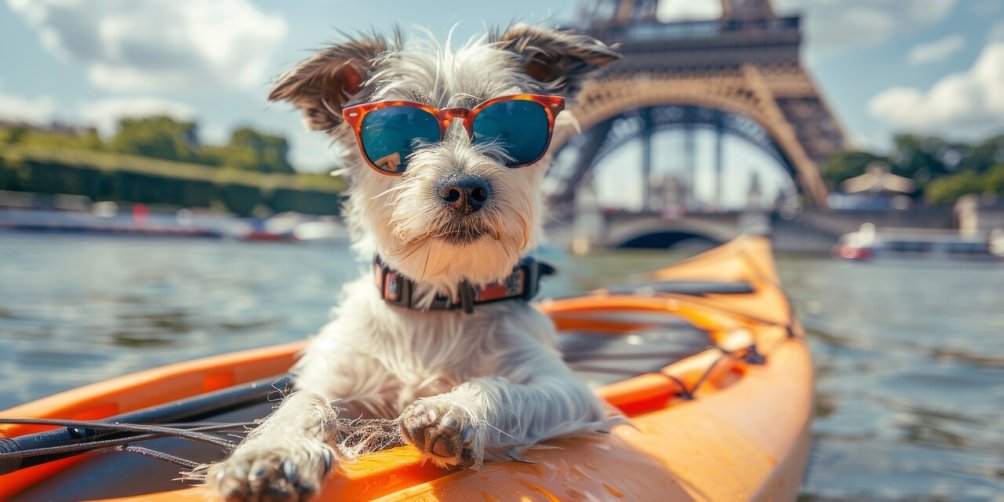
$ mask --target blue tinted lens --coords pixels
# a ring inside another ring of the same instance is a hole
[[[361,127],[360,136],[364,153],[373,165],[382,170],[391,173],[400,173],[405,171],[409,157],[417,147],[422,144],[440,141],[440,129],[437,118],[425,110],[406,106],[393,106],[371,111],[364,116]]]
[[[542,105],[532,101],[515,100],[496,103],[483,108],[475,118],[472,127],[474,144],[484,144],[497,143],[508,156],[505,163],[509,168],[524,165],[537,161],[543,154],[549,141],[549,123],[547,113]]]

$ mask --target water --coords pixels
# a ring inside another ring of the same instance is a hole
[[[782,278],[809,332],[818,373],[815,442],[803,493],[807,499],[979,500],[1004,497],[1004,299],[1004,264],[915,261],[895,261],[866,264],[839,262],[828,258],[779,257]],[[0,409],[86,383],[194,357],[299,339],[315,331],[325,320],[341,283],[356,276],[361,267],[345,247],[279,244],[34,235],[0,234],[0,372],[6,391],[0,394]],[[661,253],[613,253],[574,259],[554,251],[548,256],[564,273],[545,285],[547,295],[570,294],[660,266],[681,255]]]

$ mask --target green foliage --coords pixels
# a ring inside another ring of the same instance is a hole
[[[199,152],[203,161],[211,164],[240,170],[270,173],[293,173],[294,169],[288,161],[289,144],[284,137],[264,133],[245,127],[233,131],[229,143],[225,146],[213,147],[203,147]]]
[[[910,178],[915,182],[918,194],[923,193],[926,201],[933,204],[950,204],[962,195],[983,193],[1004,195],[1004,133],[973,144],[949,141],[941,138],[908,134],[894,137],[894,151],[887,157],[864,151],[846,151],[834,155],[823,168],[823,177],[832,189],[838,188],[843,181],[863,173],[867,164],[874,160],[888,163],[893,174]]]
[[[169,117],[159,116],[160,117],[130,118],[120,120],[118,131],[109,143],[113,151],[161,159],[189,162],[198,160],[197,151],[199,144],[196,125],[192,122],[177,121]]]
[[[982,176],[977,173],[970,171],[960,173],[939,178],[929,183],[925,190],[925,198],[929,203],[936,204],[950,204],[963,195],[972,194],[979,194],[984,192],[984,181]]]
[[[249,128],[241,128],[233,131],[229,145],[231,149],[243,155],[234,166],[239,169],[263,172],[293,173],[294,169],[289,163],[287,158],[289,150],[289,146],[286,138],[259,132]]]
[[[31,147],[64,150],[106,151],[106,145],[95,130],[91,129],[84,130],[46,131],[23,126],[14,126],[0,129],[0,147],[7,146],[27,146]]]
[[[999,194],[1004,194],[1004,161],[1001,164],[989,169],[988,170],[985,176],[985,188],[992,193]]]
[[[200,145],[196,123],[175,120],[168,116],[122,119],[116,133],[106,144],[94,129],[41,129],[22,126],[13,126],[0,129],[0,147],[11,146],[61,151],[113,152],[150,158],[220,167],[248,172],[292,174],[296,172],[288,160],[289,144],[285,137],[260,132],[248,127],[238,128],[232,132],[229,142],[225,145]]]
[[[970,147],[959,163],[959,171],[971,170],[979,173],[983,173],[988,171],[995,166],[1004,165],[1004,134],[991,137],[977,144]]]
[[[929,183],[925,191],[925,197],[928,202],[934,204],[944,204],[951,203],[963,195],[976,194],[1004,195],[1004,163],[984,170],[982,174],[973,170],[964,171],[957,174],[940,178]]]
[[[23,126],[14,126],[0,130],[0,145],[16,145],[22,143],[28,132],[28,128]]]
[[[905,134],[896,136],[894,140],[895,150],[891,158],[891,173],[910,178],[919,186],[923,186],[931,180],[952,173],[953,159],[960,155],[959,148],[939,138]]]
[[[0,148],[0,190],[24,191],[50,194],[61,193],[84,195],[96,201],[106,200],[138,202],[186,207],[222,208],[242,216],[250,215],[255,208],[261,206],[276,212],[292,210],[310,214],[338,214],[344,184],[341,180],[318,174],[289,175],[285,174],[264,174],[214,168],[205,165],[189,164],[107,153],[71,152],[58,153],[45,149],[22,147]]]

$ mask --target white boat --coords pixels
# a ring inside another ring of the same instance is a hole
[[[858,231],[844,234],[833,248],[833,253],[836,257],[853,260],[867,260],[879,257],[898,257],[968,259],[1004,259],[1004,231],[964,233],[951,229],[886,228],[880,230],[870,223],[864,223]]]

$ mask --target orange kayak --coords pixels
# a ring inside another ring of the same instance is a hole
[[[694,258],[648,275],[642,282],[570,298],[543,300],[537,306],[552,317],[562,334],[562,350],[568,363],[598,394],[628,417],[628,424],[615,426],[611,434],[560,438],[528,451],[524,462],[489,462],[480,470],[442,469],[423,461],[414,448],[404,447],[375,452],[337,468],[328,478],[317,500],[489,500],[795,500],[807,460],[813,389],[812,365],[807,343],[782,290],[772,260],[769,241],[759,237],[743,237]],[[254,420],[267,413],[271,405],[259,384],[286,374],[302,344],[296,343],[212,357],[158,368],[83,387],[0,412],[1,419],[34,418],[97,420],[113,417],[151,417],[151,410],[187,409],[202,422]],[[20,424],[0,424],[0,474],[0,500],[68,500],[91,499],[138,500],[204,500],[212,496],[200,487],[177,480],[180,467],[110,448],[44,462],[26,460],[2,453],[52,434],[70,434],[75,430]],[[179,446],[184,440],[160,437],[137,444],[204,461],[222,458],[219,446]],[[250,389],[258,389],[257,400],[235,399],[213,411],[195,410],[200,403],[221,401],[218,396],[246,396]]]

